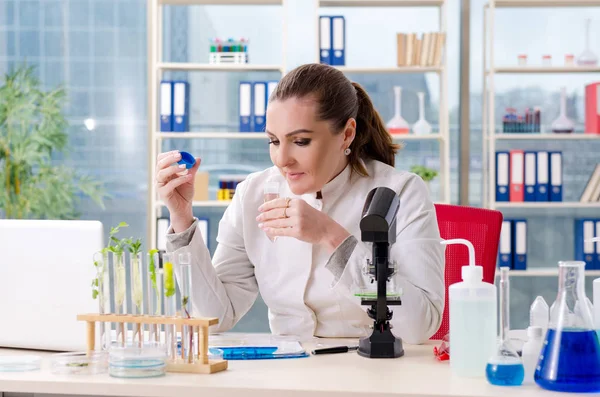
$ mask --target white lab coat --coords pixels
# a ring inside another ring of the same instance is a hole
[[[185,232],[167,235],[167,251],[191,250],[192,255],[193,307],[194,315],[217,317],[220,323],[211,330],[222,332],[230,329],[252,306],[259,292],[268,307],[270,328],[274,334],[307,337],[360,337],[368,335],[373,322],[366,313],[366,309],[354,295],[359,287],[371,280],[361,272],[366,260],[372,258],[372,245],[361,242],[359,224],[366,196],[374,187],[385,186],[397,192],[400,202],[397,218],[397,240],[390,250],[390,256],[398,265],[398,283],[403,290],[402,306],[390,306],[394,313],[391,321],[394,333],[408,343],[422,343],[434,334],[440,326],[444,303],[444,248],[441,243],[435,210],[425,183],[417,175],[401,171],[377,161],[366,161],[369,177],[361,177],[348,167],[322,189],[322,199],[316,199],[315,194],[294,195],[275,167],[250,175],[240,184],[219,225],[216,250],[211,262],[210,254],[199,232],[187,231],[188,235],[193,233],[189,245],[173,242]],[[281,180],[280,196],[302,199],[313,207],[326,213],[359,240],[339,278],[325,265],[331,257],[324,248],[287,237],[280,237],[273,243],[257,225],[258,208],[263,202],[263,187],[266,180],[274,178]]]

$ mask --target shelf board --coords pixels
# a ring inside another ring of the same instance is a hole
[[[515,66],[513,67],[497,67],[487,71],[486,73],[490,74],[492,70],[495,74],[557,74],[562,73],[566,74],[571,73],[600,73],[600,67],[596,66],[549,66],[545,67],[541,66]]]
[[[569,134],[541,133],[498,133],[494,135],[496,140],[600,140],[600,134],[573,133]]]
[[[267,139],[267,135],[264,133],[233,132],[177,132],[173,133],[165,132],[160,132],[156,133],[156,138],[167,139]]]
[[[209,201],[193,201],[192,203],[193,207],[226,207],[229,205],[231,201],[211,200],[207,200]],[[156,203],[156,207],[160,208],[165,206],[163,202],[161,201],[157,201]]]
[[[520,208],[525,209],[555,209],[578,208],[600,208],[600,202],[590,202],[586,203],[576,202],[517,202],[519,203],[511,202],[495,202],[493,205],[494,208],[499,209],[516,209]]]
[[[160,4],[169,5],[282,5],[284,0],[158,0]]]
[[[212,64],[190,63],[158,63],[156,67],[160,70],[173,70],[196,71],[275,71],[282,72],[283,69],[281,65],[267,65],[245,64]]]
[[[442,67],[436,66],[429,66],[425,67],[415,66],[393,67],[358,67],[338,66],[334,66],[339,70],[345,73],[366,73],[371,74],[398,73],[439,73],[442,71]]]
[[[268,136],[264,133],[232,132],[156,132],[156,138],[165,139],[268,139]],[[437,132],[433,134],[425,135],[403,134],[392,134],[392,139],[396,141],[408,141],[431,140],[442,140],[443,136]]]
[[[495,8],[520,8],[543,7],[547,7],[551,8],[556,7],[591,7],[600,6],[600,0],[499,0],[495,2]]]
[[[320,0],[319,5],[322,7],[438,7],[444,4],[444,0]]]
[[[533,267],[525,270],[509,270],[509,277],[525,277],[548,276],[558,276],[558,268],[547,268],[541,267],[537,268]],[[585,273],[586,276],[600,276],[600,270],[586,270]],[[496,276],[500,276],[500,271],[496,269]]]

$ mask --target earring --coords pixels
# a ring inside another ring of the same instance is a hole
[[[344,151],[344,153],[346,156],[350,155],[351,151],[351,150],[350,148],[346,148]]]

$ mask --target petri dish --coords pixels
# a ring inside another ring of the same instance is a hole
[[[110,348],[109,357],[109,375],[113,377],[124,378],[147,378],[164,376],[166,372],[167,351],[166,345],[152,342],[141,344],[137,344],[115,345]]]
[[[39,370],[41,365],[41,357],[33,355],[19,355],[15,356],[0,356],[0,372],[19,372]]]
[[[84,352],[73,352],[53,354],[51,358],[51,372],[55,374],[70,374],[93,375],[106,373],[108,369],[108,352],[104,351],[92,351],[88,353]]]

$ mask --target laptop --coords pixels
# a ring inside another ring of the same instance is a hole
[[[86,324],[76,320],[77,314],[98,312],[98,301],[92,298],[91,282],[95,276],[95,268],[93,264],[93,254],[103,248],[103,227],[100,221],[66,220],[0,220],[0,347],[20,348],[55,351],[81,351],[86,349]]]

